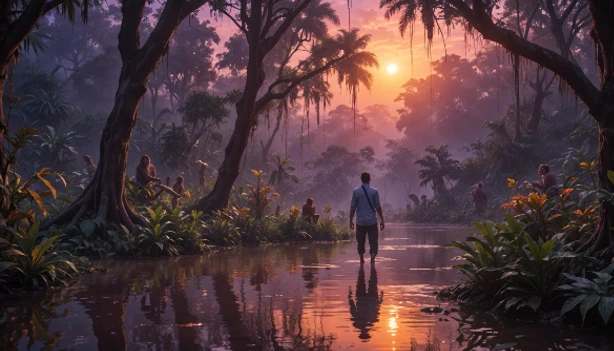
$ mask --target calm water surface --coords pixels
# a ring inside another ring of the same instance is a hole
[[[354,242],[288,245],[230,251],[214,255],[150,260],[108,260],[100,262],[109,272],[84,275],[73,286],[31,296],[0,301],[0,350],[343,350],[489,350],[507,344],[517,350],[574,350],[580,342],[605,350],[614,348],[612,337],[595,332],[580,332],[516,321],[438,301],[433,297],[433,292],[462,280],[460,273],[450,269],[457,252],[439,246],[467,235],[462,227],[391,225],[380,238],[380,253],[376,266],[359,266]],[[428,314],[419,310],[438,305],[445,312]]]

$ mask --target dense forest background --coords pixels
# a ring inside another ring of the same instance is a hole
[[[387,208],[398,210],[413,204],[410,195],[433,197],[438,191],[431,179],[419,176],[421,166],[415,161],[430,155],[452,161],[448,174],[442,174],[445,190],[455,192],[459,205],[471,208],[471,189],[481,180],[493,199],[506,195],[506,177],[535,180],[539,163],[550,163],[555,172],[562,172],[572,156],[594,158],[596,151],[596,128],[582,103],[551,73],[527,61],[519,61],[519,71],[514,70],[513,57],[500,47],[484,42],[478,49],[431,59],[430,73],[423,78],[409,78],[394,100],[403,107],[399,109],[388,101],[365,106],[359,101],[331,106],[334,95],[348,95],[348,87],[339,85],[333,76],[301,86],[283,105],[269,106],[259,115],[242,162],[238,185],[251,181],[251,169],[263,169],[268,176],[280,167],[294,166],[298,182],[282,181],[283,191],[279,201],[285,207],[302,203],[306,197],[313,197],[321,208],[331,203],[335,209],[348,210],[348,195],[357,182],[357,173],[369,170]],[[3,105],[10,119],[10,130],[25,126],[36,127],[40,135],[21,155],[18,172],[26,174],[46,166],[70,174],[84,173],[83,155],[90,155],[97,163],[101,133],[113,104],[121,67],[121,56],[116,48],[121,16],[120,7],[110,3],[90,10],[88,24],[78,24],[58,15],[45,16],[32,36],[32,49],[23,53],[11,74],[3,99],[14,98]],[[138,107],[138,117],[130,144],[127,172],[131,177],[142,154],[150,155],[161,177],[183,175],[188,184],[197,182],[198,160],[208,163],[208,177],[213,178],[223,159],[223,151],[233,130],[236,114],[231,97],[243,88],[247,66],[248,44],[236,33],[223,42],[217,32],[219,22],[209,16],[196,16],[180,24],[161,63],[150,77],[145,94]],[[569,54],[590,76],[597,80],[593,47],[584,28],[580,28],[570,42]],[[541,30],[549,25],[546,16],[533,16],[529,25],[533,2],[527,1],[520,5],[521,29],[529,36],[540,36],[539,41],[556,51],[555,41]],[[146,39],[159,13],[155,6],[146,10],[140,34]],[[266,60],[266,70],[272,77],[279,66],[280,54]],[[321,13],[322,21],[339,22],[339,14]],[[512,28],[516,23],[516,14],[508,17]],[[368,89],[372,76],[366,79],[362,90]],[[514,12],[517,5],[510,3],[508,11]],[[435,164],[426,167],[446,167]]]

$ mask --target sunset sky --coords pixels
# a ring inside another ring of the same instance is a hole
[[[412,77],[410,41],[408,34],[403,39],[398,30],[398,17],[387,21],[384,16],[384,9],[379,9],[379,0],[352,0],[351,17],[351,26],[360,28],[362,34],[368,34],[372,36],[368,50],[376,54],[380,64],[379,69],[373,69],[374,80],[371,91],[361,87],[358,99],[358,109],[374,104],[385,104],[395,108],[400,108],[403,104],[394,101],[400,92],[403,84]],[[430,72],[426,48],[426,42],[421,23],[416,23],[416,32],[414,36],[413,51],[413,77],[420,78],[428,76]],[[469,39],[466,46],[462,28],[452,29],[452,36],[446,36],[445,40],[448,54],[454,53],[463,56],[474,56],[473,42]],[[236,28],[228,19],[220,18],[211,21],[212,26],[216,27],[221,39],[218,51],[224,51],[223,43],[236,32]],[[341,20],[341,27],[331,26],[331,30],[344,29],[348,27],[348,7],[347,0],[329,0],[335,9]],[[333,100],[332,107],[341,104],[350,104],[350,96],[344,89],[334,86],[332,91],[335,96]],[[431,52],[433,61],[445,55],[444,44],[440,35],[433,40]],[[396,64],[398,69],[396,74],[388,74],[387,67],[391,64]],[[210,18],[209,11],[205,10],[200,13],[203,18]]]

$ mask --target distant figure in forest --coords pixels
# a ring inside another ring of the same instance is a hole
[[[88,155],[84,155],[83,158],[86,164],[86,168],[88,175],[89,178],[93,178],[94,175],[97,169],[96,165],[93,162],[90,156]]]
[[[320,214],[316,214],[314,203],[314,201],[312,198],[308,198],[303,206],[302,211],[302,216],[311,222],[312,221],[317,222],[319,218]]]
[[[205,172],[208,166],[208,164],[204,162],[200,161],[199,160],[200,165],[201,165],[198,172],[199,178],[199,185],[202,186],[205,184]]]
[[[480,182],[477,186],[472,193],[473,199],[474,208],[477,214],[482,214],[487,204],[487,197],[486,193],[483,188],[483,184]]]
[[[538,182],[532,182],[531,184],[534,189],[538,190],[540,194],[545,194],[550,189],[556,189],[557,183],[556,176],[550,172],[550,167],[546,164],[541,164],[538,169],[538,174],[542,176],[542,181]]]
[[[182,176],[178,176],[175,183],[172,188],[174,192],[178,194],[183,195],[184,191],[184,179]],[[178,202],[179,198],[174,196],[173,196],[171,201],[172,205],[172,209],[174,209],[178,206]]]
[[[171,176],[170,175],[166,177],[166,183],[165,181],[166,186],[169,186],[170,187]]]
[[[145,186],[149,186],[153,182],[161,182],[161,178],[157,178],[156,168],[151,164],[149,156],[145,155],[141,157],[140,163],[136,166],[136,180],[140,185]]]
[[[362,184],[353,191],[350,212],[350,229],[356,228],[357,249],[360,257],[360,263],[364,264],[365,243],[368,236],[370,248],[371,264],[375,264],[375,258],[378,252],[378,226],[376,212],[379,216],[381,221],[379,229],[383,231],[385,227],[383,215],[380,203],[378,191],[370,186],[371,177],[368,172],[363,172],[360,177]],[[354,217],[356,214],[356,226],[354,223]]]

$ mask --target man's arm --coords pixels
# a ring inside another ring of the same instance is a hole
[[[535,181],[536,182],[532,182],[533,187],[537,188],[541,190],[543,190],[544,189],[544,185],[542,181],[539,182]]]
[[[157,175],[156,169],[153,165],[149,165],[149,169],[146,173],[146,176],[147,180],[152,182],[161,181],[161,179],[156,177]]]
[[[357,204],[357,198],[355,192],[353,192],[352,196],[350,212],[350,228],[353,230],[355,227],[354,222],[353,220],[356,212]]]

